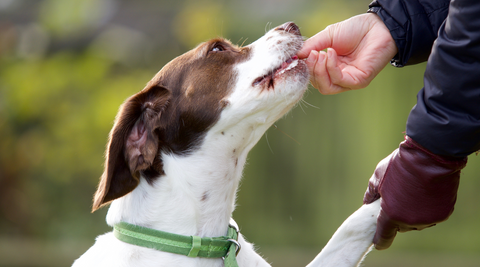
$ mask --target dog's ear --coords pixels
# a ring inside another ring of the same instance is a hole
[[[167,106],[170,98],[170,93],[166,88],[159,86],[151,86],[126,100],[120,108],[109,136],[109,140],[105,154],[106,162],[105,160],[104,172],[100,179],[99,185],[94,197],[92,212],[98,209],[103,205],[108,203],[131,192],[140,182],[140,172],[149,170],[152,168],[161,168],[159,156],[159,142],[158,129],[160,126],[160,119],[161,115]],[[162,173],[164,170],[154,170],[158,173]]]

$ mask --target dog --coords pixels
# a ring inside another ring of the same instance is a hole
[[[231,219],[235,204],[236,194],[248,153],[272,124],[292,109],[302,97],[308,86],[309,78],[306,64],[295,55],[304,43],[299,28],[293,23],[289,22],[271,30],[255,42],[245,47],[239,47],[222,38],[213,39],[174,59],[163,67],[146,86],[143,90],[127,99],[120,108],[109,136],[104,171],[94,197],[92,212],[105,205],[110,204],[106,220],[110,227],[128,223],[133,229],[139,228],[185,236],[193,240],[187,256],[159,250],[127,242],[118,236],[122,229],[99,236],[93,246],[73,263],[73,267],[116,266],[168,267],[183,266],[214,267],[227,266],[227,258],[234,258],[239,267],[270,266],[255,250],[235,228]],[[330,242],[308,266],[357,266],[371,247],[378,208],[373,204],[363,207],[341,226]],[[203,241],[199,238],[222,237],[231,232],[236,238],[229,238],[225,256],[215,258],[195,257]]]

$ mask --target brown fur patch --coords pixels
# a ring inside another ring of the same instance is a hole
[[[218,119],[222,110],[228,106],[228,101],[224,100],[230,93],[236,80],[235,65],[248,59],[250,55],[250,48],[240,48],[223,39],[218,38],[199,45],[198,47],[176,58],[166,65],[147,85],[143,90],[126,100],[121,107],[110,135],[106,153],[105,168],[98,188],[94,198],[93,211],[115,199],[123,196],[132,191],[138,185],[141,174],[150,182],[164,173],[162,160],[160,156],[161,152],[180,154],[186,154],[191,152],[200,145],[206,132]]]

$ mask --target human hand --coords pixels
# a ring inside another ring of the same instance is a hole
[[[338,23],[331,25],[306,41],[303,47],[297,54],[300,59],[307,58],[306,63],[310,72],[312,85],[316,88],[323,94],[334,94],[353,89],[358,89],[366,87],[397,53],[397,47],[388,29],[378,15],[370,13],[359,15]],[[319,51],[328,48],[327,52]]]
[[[377,220],[377,229],[373,241],[376,249],[380,250],[389,248],[395,238],[397,231],[402,232],[413,230],[421,230],[446,220],[453,211],[456,199],[461,169],[465,167],[468,158],[449,158],[436,155],[421,146],[406,135],[405,141],[390,155],[381,161],[377,166],[373,175],[370,179],[368,187],[364,197],[364,204],[370,204],[381,197],[381,210]]]

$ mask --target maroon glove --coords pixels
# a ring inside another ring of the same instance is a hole
[[[406,135],[405,139],[395,151],[378,164],[374,173],[369,181],[369,185],[364,197],[364,204],[369,204],[381,197],[381,210],[377,219],[377,228],[373,242],[378,250],[387,249],[392,243],[397,231],[404,232],[412,230],[421,230],[446,220],[453,211],[459,183],[460,171],[467,164],[467,158],[451,158],[436,155],[421,146]]]

